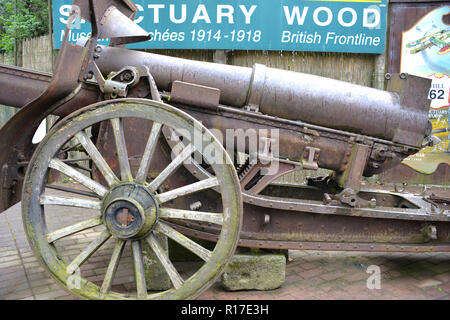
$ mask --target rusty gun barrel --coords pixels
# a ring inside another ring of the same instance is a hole
[[[220,103],[236,107],[251,105],[259,109],[263,113],[291,120],[298,120],[317,125],[379,138],[414,147],[420,147],[424,138],[430,134],[431,125],[428,119],[429,104],[426,87],[430,85],[429,80],[408,75],[404,85],[395,92],[385,91],[332,79],[301,73],[270,68],[257,64],[251,68],[203,62],[165,56],[144,52],[130,51],[122,48],[102,47],[97,63],[102,72],[106,74],[129,65],[137,66],[144,65],[149,68],[159,88],[170,91],[172,83],[177,80],[221,89]],[[426,90],[416,90],[418,85]]]

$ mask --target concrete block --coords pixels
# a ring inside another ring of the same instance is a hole
[[[145,274],[146,278],[147,290],[165,290],[170,289],[171,285],[170,279],[163,267],[151,248],[146,242],[142,242],[143,258],[144,262]],[[167,237],[162,234],[154,233],[155,236],[165,251],[168,253],[168,241]]]
[[[180,261],[204,261],[199,257],[193,253],[176,242],[169,238],[168,240],[169,254],[171,262]],[[213,251],[217,243],[191,237],[190,237],[188,238],[197,243],[208,250]]]
[[[262,254],[246,253],[235,255],[223,274],[221,279],[224,289],[229,291],[246,290],[272,290],[280,287],[285,281],[285,277],[286,259],[284,254]]]

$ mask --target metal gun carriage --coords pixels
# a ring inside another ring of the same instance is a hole
[[[427,96],[429,80],[405,74],[393,75],[388,81],[388,92],[325,78],[256,65],[250,68],[194,61],[129,50],[124,47],[127,43],[148,40],[150,35],[132,21],[137,9],[131,1],[113,0],[90,1],[74,0],[68,26],[80,17],[92,23],[92,36],[74,44],[64,40],[53,75],[0,65],[1,104],[22,108],[0,131],[1,211],[21,200],[24,225],[30,244],[43,265],[59,283],[75,295],[92,299],[183,299],[195,297],[208,287],[226,267],[237,246],[275,249],[385,251],[421,252],[450,250],[450,214],[445,197],[367,189],[361,185],[362,179],[394,166],[426,145],[433,143],[428,115],[429,102]],[[205,262],[191,277],[182,278],[156,238],[162,233],[201,258]],[[102,283],[94,283],[80,276],[80,286],[69,285],[76,270],[109,239],[115,243]],[[147,293],[142,250],[142,243],[149,244],[172,282],[172,289],[154,293]],[[126,242],[131,243],[136,287],[136,295],[129,297],[110,288]],[[104,229],[74,260],[66,261],[57,244],[59,240],[102,224]],[[88,219],[52,230],[51,216],[46,213],[48,206],[64,206],[88,209],[96,214]],[[295,170],[316,170],[320,168],[331,170],[333,175],[308,180],[308,185],[294,186],[275,183],[276,178]],[[41,121],[51,113],[60,117],[39,145],[32,145],[32,138]],[[78,183],[78,188],[58,187],[51,184],[60,173]],[[205,239],[216,243],[212,251],[191,239]],[[100,38],[111,38],[110,46],[99,46]],[[83,157],[68,157],[73,150],[82,151]],[[67,195],[63,196],[48,193],[55,187]]]

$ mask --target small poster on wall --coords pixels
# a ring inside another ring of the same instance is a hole
[[[425,148],[418,153],[405,159],[403,163],[421,173],[432,174],[440,164],[446,164],[450,166],[450,100],[449,96],[450,86],[450,6],[443,6],[431,10],[417,21],[409,30],[402,31],[401,48],[400,71],[432,79],[432,84],[429,93],[431,104],[429,116],[433,126],[432,134],[440,140],[438,144]]]

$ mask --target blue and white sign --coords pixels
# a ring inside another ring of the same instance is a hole
[[[369,53],[384,53],[385,44],[387,9],[387,0],[284,0],[278,1],[262,0],[134,0],[139,10],[135,20],[140,26],[151,34],[152,40],[128,45],[129,49],[237,49],[260,50],[313,51]],[[71,7],[71,0],[53,0],[54,41],[55,47],[60,49]],[[69,37],[72,42],[83,36],[90,36],[90,24],[82,20],[73,25]]]

